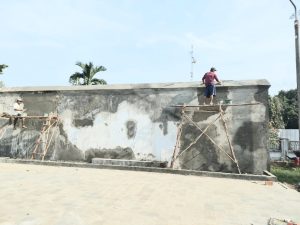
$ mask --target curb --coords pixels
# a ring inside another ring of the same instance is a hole
[[[89,163],[79,162],[52,161],[31,160],[25,159],[13,159],[6,157],[0,157],[0,163],[6,163],[27,164],[34,165],[53,166],[72,167],[83,168],[106,169],[122,170],[131,171],[137,171],[148,172],[161,173],[183,175],[188,175],[209,177],[222,178],[236,179],[245,180],[268,181],[277,181],[277,177],[267,171],[263,171],[266,175],[240,174],[217,172],[202,171],[186,170],[182,170],[166,168],[143,167],[131,166],[104,165],[98,165]]]

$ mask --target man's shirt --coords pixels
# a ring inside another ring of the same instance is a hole
[[[214,85],[215,84],[214,80],[218,81],[219,83],[219,80],[215,72],[209,72],[205,73],[202,79],[202,82],[203,80],[206,86],[210,85]]]
[[[22,114],[24,108],[24,104],[23,103],[19,104],[18,103],[14,103],[13,107],[14,109],[14,113],[17,114]]]

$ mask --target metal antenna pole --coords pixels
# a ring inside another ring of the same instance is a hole
[[[293,6],[295,11],[294,30],[295,28],[295,44],[296,62],[296,66],[297,84],[297,89],[298,107],[298,121],[299,139],[299,144],[300,142],[300,63],[299,58],[300,60],[299,53],[299,31],[298,33],[299,27],[299,22],[297,16],[297,8],[293,1],[291,0],[289,0]]]
[[[191,47],[191,53],[190,51],[191,57],[191,70],[190,74],[191,78],[191,81],[193,81],[193,75],[194,71],[193,64],[197,63],[196,62],[195,58],[194,60],[193,51],[193,44]]]

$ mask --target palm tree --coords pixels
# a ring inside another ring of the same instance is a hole
[[[87,63],[89,64],[80,63],[82,62],[77,62],[76,65],[82,68],[82,72],[77,72],[70,76],[69,81],[72,85],[97,85],[101,84],[104,85],[108,83],[106,81],[102,79],[94,78],[94,77],[98,72],[102,71],[106,71],[106,68],[103,66],[94,66],[92,62]]]

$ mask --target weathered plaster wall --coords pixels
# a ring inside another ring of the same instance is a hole
[[[41,115],[57,112],[61,122],[59,126],[51,129],[55,132],[46,159],[57,160],[82,160],[89,161],[94,157],[125,159],[129,159],[171,161],[176,141],[177,127],[181,119],[180,110],[169,106],[181,104],[194,105],[203,104],[203,87],[199,87],[197,82],[188,83],[149,84],[131,85],[116,85],[81,87],[66,87],[10,88],[2,89],[0,93],[0,108],[2,112],[12,113],[12,105],[17,97],[22,97],[28,115]],[[267,168],[267,150],[266,146],[267,130],[267,100],[269,83],[263,79],[258,81],[225,81],[223,86],[218,87],[218,97],[215,101],[228,98],[232,99],[234,104],[257,102],[262,104],[242,107],[226,107],[225,115],[237,157],[243,172],[252,173],[260,173]],[[43,121],[35,119],[26,120],[27,129],[21,129],[13,130],[8,120],[0,119],[0,156],[24,158],[30,157],[36,140],[39,136]],[[217,171],[236,172],[236,166],[206,138],[202,137],[192,148],[176,160],[176,168]],[[185,122],[181,138],[181,149],[188,145],[201,132],[190,124]],[[208,132],[218,143],[226,148],[225,133],[220,124],[216,123]],[[190,112],[190,116],[203,128],[217,115],[212,114],[196,112]],[[41,143],[40,149],[45,148],[45,143]]]

